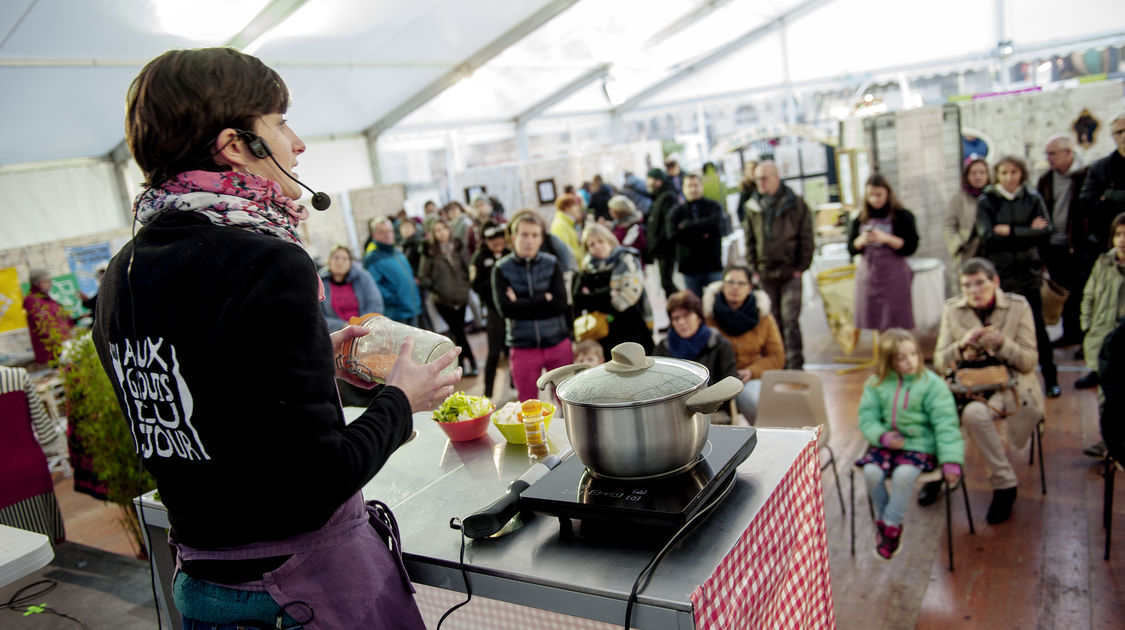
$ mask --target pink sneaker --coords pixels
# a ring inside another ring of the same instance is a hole
[[[875,522],[877,530],[876,531],[876,539],[877,545],[882,543],[883,538],[885,535],[886,526],[883,520],[876,520]]]
[[[903,528],[900,526],[884,526],[883,532],[880,542],[876,548],[877,555],[882,559],[889,560],[897,553]]]

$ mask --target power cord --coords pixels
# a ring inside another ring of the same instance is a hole
[[[464,560],[466,545],[466,537],[460,519],[456,517],[450,518],[449,527],[460,532],[461,541],[460,548],[460,558],[459,565],[464,581],[467,596],[465,600],[455,605],[446,611],[439,620],[436,630],[440,630],[442,623],[456,610],[464,606],[470,602],[472,598],[472,590]]]
[[[651,573],[672,547],[700,518],[706,515],[711,511],[728,495],[734,484],[733,476],[723,490],[697,513],[686,521],[670,538],[663,548],[659,550],[642,570],[634,582],[627,602],[624,626],[624,630],[629,630],[631,626],[632,609],[637,600],[638,592],[646,586]]]
[[[24,616],[45,612],[67,619],[76,623],[85,630],[89,630],[88,626],[79,619],[42,604],[35,604],[31,602],[40,601],[40,597],[54,590],[58,585],[56,581],[51,579],[42,579],[27,585],[18,590],[6,603],[0,604],[0,609],[7,609],[15,611],[25,608]],[[37,590],[29,592],[36,587],[42,587]]]

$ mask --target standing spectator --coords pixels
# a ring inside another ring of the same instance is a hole
[[[855,324],[857,329],[883,331],[891,328],[914,329],[911,296],[912,272],[905,258],[916,251],[919,241],[913,214],[901,206],[889,183],[883,175],[876,173],[866,181],[864,206],[849,228],[848,249],[850,255],[862,254],[855,276]]]
[[[504,207],[498,198],[481,194],[475,196],[472,200],[471,205],[476,215],[476,219],[478,226],[483,226],[484,223],[490,220],[500,224],[505,223]]]
[[[983,258],[970,258],[960,268],[961,296],[951,298],[944,303],[933,362],[940,369],[989,358],[1010,368],[1016,375],[1016,388],[1000,390],[990,395],[987,402],[972,400],[961,411],[961,423],[976,443],[987,464],[993,497],[987,516],[989,524],[1001,523],[1009,518],[1017,493],[1017,479],[994,421],[1007,416],[1008,433],[1015,448],[1021,448],[1031,434],[1045,407],[1035,370],[1037,350],[1035,329],[1032,312],[1027,300],[1018,294],[1001,291],[999,277],[993,263]],[[1031,413],[1013,414],[1023,407],[1029,408]]]
[[[347,326],[350,318],[371,313],[382,313],[384,309],[383,298],[373,278],[363,267],[355,263],[349,248],[343,245],[335,245],[330,252],[328,264],[321,274],[325,294],[320,306],[330,333],[341,330]]]
[[[709,373],[708,387],[729,376],[737,376],[734,351],[729,341],[714,329],[706,325],[700,298],[690,291],[683,290],[669,295],[666,308],[671,324],[667,337],[658,343],[652,355],[677,358],[696,362],[707,368]],[[711,414],[711,424],[730,424],[731,419],[728,411],[724,408]]]
[[[996,165],[994,176],[996,183],[986,187],[978,202],[977,231],[985,257],[994,263],[1004,290],[1022,295],[1030,305],[1036,332],[1036,344],[1047,397],[1056,397],[1060,395],[1051,344],[1042,315],[1041,286],[1043,265],[1039,253],[1039,246],[1046,243],[1053,229],[1042,200],[1036,192],[1027,186],[1027,167],[1021,158],[1007,156],[1000,159]]]
[[[399,243],[398,248],[410,263],[415,275],[417,275],[424,245],[424,236],[418,227],[418,223],[413,220],[405,220],[398,226],[399,238]]]
[[[547,230],[543,219],[533,211],[523,211],[514,215],[510,225],[514,251],[497,262],[492,272],[493,300],[506,320],[506,340],[510,350],[511,370],[520,401],[537,397],[538,390],[536,383],[541,372],[570,364],[573,358],[568,327],[565,315],[568,309],[563,274],[555,256],[540,250]]]
[[[608,207],[608,201],[615,193],[612,187],[608,184],[604,182],[600,174],[594,176],[590,184],[590,199],[588,205],[589,210],[598,222],[606,222],[610,221],[610,217]]]
[[[1110,122],[1110,130],[1117,149],[1114,152],[1090,165],[1087,176],[1080,193],[1080,203],[1088,222],[1087,235],[1087,251],[1094,257],[1100,255],[1110,247],[1109,242],[1110,237],[1109,226],[1114,217],[1125,211],[1125,112],[1121,112]]]
[[[653,203],[646,220],[647,239],[650,259],[655,260],[659,268],[661,285],[667,297],[676,292],[677,288],[673,282],[673,276],[675,269],[675,254],[674,245],[668,237],[668,218],[673,208],[677,205],[678,193],[669,182],[666,174],[662,169],[654,168],[647,172],[646,184],[653,198]]]
[[[1069,134],[1058,134],[1048,139],[1045,150],[1050,169],[1039,178],[1036,189],[1044,201],[1053,227],[1048,243],[1039,249],[1052,279],[1064,286],[1070,293],[1062,312],[1063,335],[1052,343],[1055,348],[1082,343],[1082,334],[1079,319],[1081,297],[1089,272],[1088,257],[1082,250],[1086,242],[1083,219],[1079,205],[1079,195],[1085,181],[1087,170],[1073,150],[1074,142]]]
[[[427,200],[424,204],[422,222],[423,233],[429,233],[433,221],[440,218],[440,211],[437,203],[431,200]]]
[[[470,280],[473,290],[480,295],[484,306],[487,310],[486,323],[488,350],[484,375],[485,379],[484,388],[485,397],[492,398],[495,378],[501,353],[506,351],[505,339],[505,320],[499,311],[493,296],[492,271],[496,263],[510,252],[503,226],[491,221],[486,223],[482,233],[483,242],[470,260]]]
[[[976,255],[979,244],[979,239],[976,232],[977,200],[987,185],[991,184],[987,162],[983,158],[975,157],[965,162],[962,173],[961,188],[952,198],[942,224],[942,235],[953,264],[951,295],[959,291],[957,287],[957,274],[962,262]]]
[[[653,347],[650,306],[644,291],[643,274],[638,251],[621,246],[609,229],[599,223],[591,223],[582,234],[588,253],[573,284],[573,303],[575,313],[599,311],[609,317],[609,331],[607,336],[599,340],[606,361],[611,360],[611,350],[620,343],[635,342],[641,345],[647,354],[651,354]]]
[[[783,368],[785,360],[785,353],[779,329],[770,311],[770,300],[762,290],[753,291],[752,272],[746,266],[732,266],[725,270],[722,282],[713,283],[705,289],[702,305],[707,325],[717,330],[731,345],[734,352],[737,375],[745,386],[737,398],[737,408],[751,425],[755,423],[762,375],[765,371]]]
[[[700,176],[694,173],[686,176],[683,181],[685,201],[672,210],[667,220],[666,231],[669,239],[674,243],[676,264],[683,275],[686,287],[701,298],[705,286],[720,279],[722,267],[721,244],[721,217],[723,210],[715,201],[703,197],[703,184]]]
[[[449,227],[442,219],[433,222],[433,229],[421,260],[418,277],[419,285],[431,291],[437,311],[449,326],[449,334],[455,344],[462,348],[460,359],[461,363],[468,362],[469,369],[464,372],[466,376],[474,377],[479,374],[476,361],[465,333],[465,311],[470,292],[469,271],[469,259],[460,243],[452,235]]]
[[[739,186],[739,197],[737,209],[737,215],[740,224],[744,224],[747,210],[747,203],[752,199],[754,194],[757,190],[754,175],[758,162],[754,160],[749,160],[744,164],[743,177]]]
[[[725,237],[731,233],[732,229],[729,215],[727,209],[727,198],[728,192],[716,165],[712,162],[707,162],[703,165],[701,177],[703,188],[703,197],[713,201],[721,208],[720,221],[720,235]]]
[[[765,161],[756,166],[755,177],[757,189],[748,203],[745,228],[747,241],[748,260],[752,269],[759,275],[762,288],[770,298],[774,318],[779,322],[787,355],[786,369],[803,369],[803,341],[799,324],[802,290],[802,273],[810,267],[814,250],[812,217],[803,199],[781,182],[776,165],[771,161]]]
[[[451,231],[453,240],[460,243],[467,261],[480,243],[478,228],[472,216],[468,214],[460,203],[454,200],[447,204],[443,209],[448,226]],[[484,316],[480,306],[479,299],[471,296],[468,305],[472,313],[472,321],[471,330],[475,332],[483,329]],[[479,196],[474,199],[474,212],[487,216],[491,209],[486,198]],[[449,323],[452,330],[453,323]],[[463,321],[457,325],[463,325]]]
[[[61,305],[49,295],[53,280],[46,269],[33,269],[29,276],[29,292],[22,303],[27,317],[35,363],[42,367],[55,360],[62,348],[62,343],[69,335],[75,321],[68,315]]]
[[[1106,337],[1117,325],[1118,320],[1125,315],[1125,212],[1117,216],[1110,225],[1113,247],[1097,259],[1081,298],[1081,326],[1085,330],[1084,351],[1086,365],[1093,371],[1093,382],[1102,384],[1098,402],[1104,403],[1106,386],[1111,384],[1101,379],[1097,371],[1101,348]],[[1105,441],[1083,450],[1086,455],[1100,458],[1106,455]]]
[[[585,213],[580,198],[575,194],[563,194],[555,201],[556,211],[549,232],[564,242],[571,250],[578,261],[586,255],[579,236],[582,226]]]
[[[650,196],[644,181],[639,178],[631,171],[624,172],[624,184],[621,189],[620,193],[630,199],[642,216],[647,216],[652,204],[652,197]],[[611,214],[612,216],[612,206],[610,206]]]
[[[646,231],[643,217],[629,197],[622,195],[612,197],[609,203],[610,214],[613,219],[612,232],[622,246],[633,248],[641,254],[642,259],[647,258],[647,246]]]
[[[375,220],[371,229],[374,246],[364,259],[364,267],[374,279],[383,297],[384,303],[384,315],[393,320],[415,326],[419,326],[419,316],[421,312],[421,300],[411,265],[407,259],[394,245],[394,229],[390,220],[384,217]]]
[[[682,169],[678,155],[674,154],[665,160],[665,170],[667,174],[667,178],[672,188],[676,191],[677,202],[682,201]]]

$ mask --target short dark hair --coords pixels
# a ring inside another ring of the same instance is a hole
[[[268,114],[285,113],[289,103],[289,92],[281,77],[257,58],[230,48],[205,48],[169,51],[148,62],[131,84],[127,94],[125,130],[127,143],[149,186],[157,186],[180,172],[192,170],[226,171],[231,167],[216,163],[213,141],[224,128],[252,130],[256,119]]]
[[[960,270],[960,275],[965,276],[974,275],[978,273],[983,273],[990,279],[995,280],[998,276],[995,265],[988,259],[978,257],[974,257],[968,259],[962,263]]]
[[[1124,212],[1117,215],[1112,221],[1109,227],[1109,233],[1108,238],[1112,244],[1112,239],[1117,228],[1120,227],[1125,226],[1125,212]]]
[[[994,170],[993,181],[999,183],[999,170],[1000,166],[1006,163],[1016,167],[1021,173],[1021,177],[1020,184],[1027,183],[1029,174],[1028,168],[1026,162],[1022,159],[1013,155],[1009,155],[1000,158],[994,165]]]
[[[670,315],[677,310],[686,310],[694,313],[698,315],[701,321],[705,319],[700,298],[692,292],[688,290],[681,290],[668,297],[666,311]]]
[[[734,265],[729,265],[722,271],[722,278],[724,279],[732,272],[740,272],[744,274],[747,280],[751,284],[751,288],[753,288],[754,283],[752,270],[748,266],[739,264],[732,264]]]

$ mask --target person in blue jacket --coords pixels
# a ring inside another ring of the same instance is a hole
[[[393,320],[413,326],[418,326],[421,312],[421,301],[418,287],[409,260],[394,246],[394,228],[392,222],[385,217],[374,221],[371,230],[375,248],[366,255],[363,266],[372,276],[382,295],[384,304],[384,315]]]
[[[370,313],[383,313],[384,303],[381,292],[368,272],[354,261],[350,249],[344,245],[336,245],[331,250],[327,266],[321,273],[325,295],[325,299],[319,303],[330,333],[340,330],[347,326],[350,318]]]

